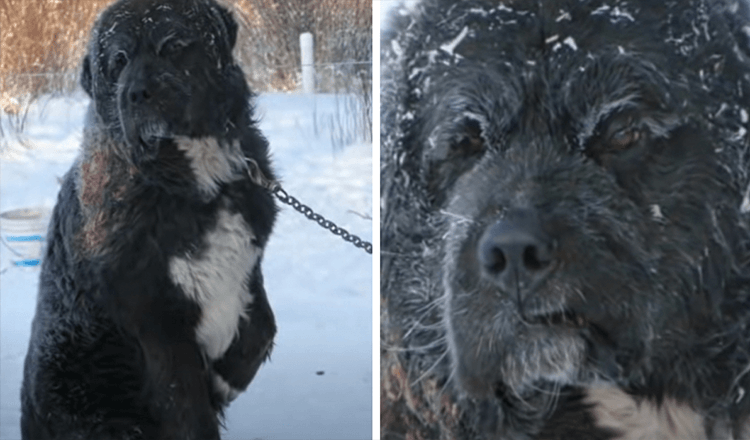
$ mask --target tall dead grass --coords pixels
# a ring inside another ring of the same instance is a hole
[[[311,31],[315,42],[316,83],[319,91],[355,93],[360,96],[371,116],[372,36],[372,0],[220,0],[234,11],[240,27],[236,54],[242,64],[251,87],[257,91],[287,91],[298,89],[300,75],[299,34]],[[80,61],[84,53],[88,33],[97,15],[112,0],[0,0],[0,110],[11,115],[17,114],[41,94],[69,92],[76,87]]]
[[[237,51],[237,56],[241,61],[251,86],[260,91],[271,90],[294,90],[299,88],[300,78],[300,34],[308,32],[313,35],[317,90],[332,93],[341,93],[354,98],[354,102],[345,102],[344,107],[358,110],[354,129],[368,138],[372,128],[372,0],[237,0],[231,3],[239,19],[242,23]],[[351,124],[341,123],[340,129]]]
[[[244,63],[252,86],[261,90],[291,90],[297,87],[299,80],[299,34],[310,31],[314,36],[316,64],[320,64],[317,86],[324,91],[334,91],[347,86],[340,76],[359,75],[370,68],[348,64],[353,61],[372,61],[372,5],[371,0],[222,0],[226,4],[233,8],[241,25],[240,37],[237,51]],[[67,83],[59,78],[76,71],[84,52],[87,35],[98,13],[112,1],[108,0],[0,0],[0,77],[7,81],[11,76],[25,76],[25,80],[11,79],[9,83],[3,83],[2,91],[34,93],[64,90]]]
[[[44,93],[69,91],[74,86],[77,78],[72,74],[76,69],[83,53],[87,34],[98,12],[107,4],[109,0],[0,0],[0,76],[0,109],[10,113],[18,111],[20,103],[31,100]]]
[[[372,0],[235,0],[234,7],[244,19],[244,34],[241,57],[246,64],[251,83],[268,85],[275,90],[289,90],[298,88],[300,56],[299,35],[309,31],[313,36],[315,47],[315,62],[318,66],[316,82],[319,90],[333,92],[351,88],[348,83],[351,76],[362,75],[364,71],[371,77],[371,66],[350,63],[359,61],[372,62]]]

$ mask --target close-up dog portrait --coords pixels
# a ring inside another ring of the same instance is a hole
[[[675,439],[750,439],[750,54],[750,4],[745,0],[682,0],[659,2],[643,0],[507,0],[425,0],[411,3],[394,12],[381,43],[381,435],[383,439]]]
[[[270,193],[250,180],[247,161],[254,161],[265,176],[272,179],[267,142],[254,123],[249,88],[232,55],[238,27],[228,11],[211,0],[170,1],[122,0],[107,8],[94,25],[82,66],[81,85],[91,99],[79,157],[64,178],[49,228],[48,243],[43,259],[37,307],[24,368],[21,429],[24,439],[218,439],[223,408],[247,387],[270,352],[276,330],[273,315],[264,291],[261,260],[278,211]]]

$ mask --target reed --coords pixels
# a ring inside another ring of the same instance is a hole
[[[364,101],[371,101],[372,64],[352,64],[353,61],[372,61],[372,0],[221,0],[233,10],[240,26],[236,55],[242,64],[251,87],[257,91],[289,91],[297,89],[300,75],[299,58],[299,33],[312,32],[315,42],[315,61],[319,66],[316,80],[320,91],[354,93],[361,94]],[[111,0],[0,0],[0,110],[11,115],[17,114],[42,94],[71,92],[76,86],[79,67],[89,31],[97,15]]]

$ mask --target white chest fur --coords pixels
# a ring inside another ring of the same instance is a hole
[[[173,282],[183,289],[185,294],[200,305],[202,313],[196,332],[196,337],[205,354],[212,360],[221,357],[228,348],[236,334],[240,317],[247,318],[244,308],[254,300],[248,289],[249,279],[261,253],[261,249],[253,245],[254,234],[240,214],[231,214],[225,210],[219,212],[216,225],[205,237],[206,249],[197,257],[174,257],[170,263],[170,274]]]
[[[703,419],[699,414],[686,405],[680,404],[667,397],[660,406],[648,401],[639,402],[618,388],[593,388],[588,390],[587,402],[594,405],[593,411],[598,427],[613,429],[618,432],[617,440],[640,440],[644,439],[665,440],[706,440]]]
[[[217,139],[209,137],[203,138],[188,138],[178,137],[175,139],[178,149],[184,152],[188,159],[195,176],[198,189],[209,198],[216,196],[223,182],[228,182],[238,177],[237,171],[245,168],[244,158],[238,142],[228,145],[221,145]]]

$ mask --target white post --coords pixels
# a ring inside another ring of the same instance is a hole
[[[314,58],[313,37],[311,33],[302,33],[300,36],[301,60],[302,74],[302,87],[304,93],[314,93],[315,89],[315,77]]]

